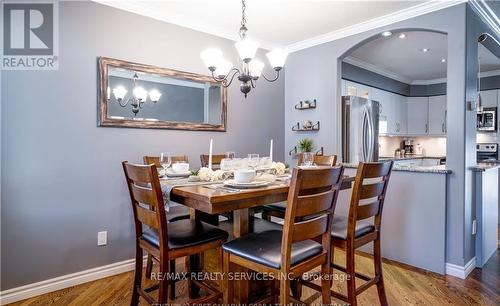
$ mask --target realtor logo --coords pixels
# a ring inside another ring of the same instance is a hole
[[[2,28],[2,33],[3,37],[2,42],[3,48],[2,65],[2,69],[7,70],[54,70],[58,69],[58,52],[57,43],[58,37],[57,2],[40,1],[36,3],[19,2],[13,3],[2,3]]]

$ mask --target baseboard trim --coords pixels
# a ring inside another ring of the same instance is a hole
[[[111,276],[134,270],[135,268],[135,259],[129,259],[123,261],[110,264],[54,278],[14,288],[2,291],[0,291],[0,305],[4,305],[59,290],[63,289],[84,283]]]
[[[446,263],[446,274],[449,275],[457,277],[462,279],[466,279],[468,275],[472,272],[476,266],[476,257],[473,257],[465,266],[461,266],[449,263]]]

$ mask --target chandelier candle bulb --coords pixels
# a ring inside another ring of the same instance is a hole
[[[120,101],[124,99],[127,93],[127,91],[124,86],[119,85],[113,89],[113,94],[115,97],[115,99]]]

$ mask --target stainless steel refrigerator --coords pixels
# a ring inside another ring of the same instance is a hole
[[[343,161],[346,163],[372,162],[378,161],[379,153],[378,134],[379,136],[379,102],[353,96],[342,96],[342,129]]]

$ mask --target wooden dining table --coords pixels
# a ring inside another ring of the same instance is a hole
[[[213,188],[209,185],[204,184],[187,186],[181,186],[172,188],[170,195],[171,200],[186,206],[190,208],[190,215],[192,220],[199,220],[217,225],[219,220],[219,214],[232,213],[232,237],[237,238],[249,233],[250,229],[251,215],[253,210],[264,205],[285,201],[287,200],[289,188],[289,182],[285,182],[277,181],[265,187],[253,189],[226,190],[223,188]],[[249,285],[247,281],[238,281],[235,285],[235,296],[239,304],[244,304],[248,301]],[[341,190],[350,189],[355,178],[351,177],[345,176],[341,186]],[[192,257],[190,261],[191,270],[200,270],[202,265],[200,258]]]

